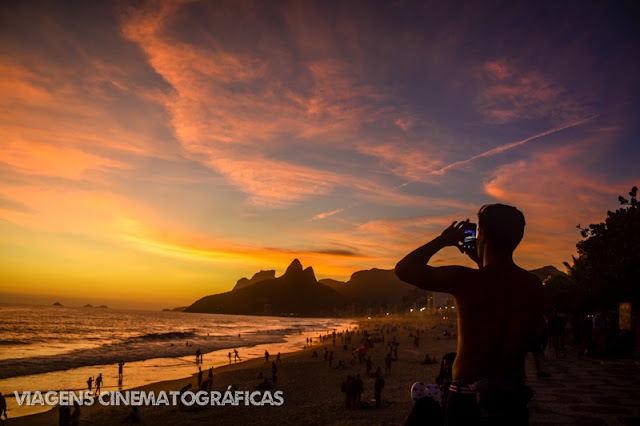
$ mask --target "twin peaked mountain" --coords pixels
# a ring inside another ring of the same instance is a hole
[[[364,304],[375,303],[387,303],[392,304],[401,301],[403,296],[415,291],[414,287],[399,280],[391,270],[373,269],[354,273],[349,281],[345,283],[333,280],[317,280],[311,266],[304,269],[298,259],[295,259],[282,276],[276,278],[273,270],[257,272],[250,280],[242,277],[231,291],[204,297],[186,308],[185,312],[233,314],[260,314],[306,316],[320,316],[332,314],[352,303]]]

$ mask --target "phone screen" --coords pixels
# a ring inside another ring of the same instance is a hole
[[[476,251],[476,223],[469,223],[467,227],[465,227],[464,232],[465,232],[465,236],[463,240],[463,249],[466,251]]]

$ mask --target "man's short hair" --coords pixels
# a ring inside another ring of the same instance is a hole
[[[486,239],[494,249],[504,253],[512,253],[520,242],[523,236],[525,224],[524,215],[517,208],[502,204],[487,204],[480,208],[478,215],[478,225]]]

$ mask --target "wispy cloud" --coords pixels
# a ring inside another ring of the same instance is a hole
[[[320,213],[314,216],[310,219],[309,220],[311,221],[324,219],[326,218],[342,212],[346,209],[341,208],[326,212]]]
[[[106,158],[84,152],[78,149],[54,146],[49,144],[35,143],[18,139],[8,140],[5,145],[0,146],[0,162],[4,162],[22,173],[66,178],[71,179],[81,179],[86,178],[89,171],[128,168],[126,164]]]
[[[517,69],[506,61],[491,61],[478,68],[478,76],[481,88],[476,99],[476,105],[484,117],[486,122],[494,124],[504,124],[513,122],[517,120],[543,118],[550,119],[552,123],[557,124],[570,121],[576,121],[580,117],[588,114],[587,108],[583,106],[570,95],[565,88],[535,71]]]

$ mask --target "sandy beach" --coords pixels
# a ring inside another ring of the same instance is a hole
[[[405,321],[384,321],[385,325],[397,324],[397,332],[384,334],[387,342],[396,336],[399,343],[398,360],[393,363],[390,374],[384,374],[385,385],[382,395],[383,403],[381,408],[364,408],[357,410],[347,410],[344,403],[345,395],[340,389],[347,376],[359,374],[363,376],[365,390],[361,401],[368,402],[373,399],[373,378],[365,378],[365,363],[350,365],[352,349],[360,346],[361,333],[353,337],[345,351],[339,338],[334,347],[330,338],[324,344],[316,343],[304,350],[282,355],[282,362],[278,369],[278,384],[274,390],[282,390],[285,403],[281,406],[235,406],[191,407],[183,409],[173,406],[141,407],[142,424],[196,424],[200,423],[239,424],[402,424],[413,406],[408,392],[414,381],[432,382],[439,371],[439,364],[421,365],[427,353],[439,359],[447,352],[456,350],[456,338],[442,336],[445,330],[452,332],[455,326],[451,321],[440,324],[418,322],[423,332],[420,339],[420,347],[415,348],[411,336],[413,325]],[[223,392],[233,384],[240,390],[253,391],[260,382],[259,375],[271,376],[271,364],[260,358],[214,368],[213,390]],[[94,406],[81,408],[81,424],[104,425],[120,423],[130,411],[129,407]],[[46,412],[9,420],[6,424],[25,425],[58,424],[58,408]],[[148,392],[177,391],[191,382],[195,388],[197,379],[195,375],[184,379],[155,383],[137,389]],[[369,351],[374,367],[380,366],[384,370],[384,359],[387,349],[386,344],[377,343]],[[324,347],[334,351],[333,369],[323,358]],[[361,323],[372,331],[377,326],[375,319],[369,322],[365,320]],[[340,359],[346,361],[348,368],[341,370],[334,368]],[[206,361],[203,368],[205,379],[208,366]],[[318,352],[318,358],[311,358],[314,350]],[[270,361],[276,360],[273,353]]]
[[[382,323],[398,329],[384,334],[385,343],[395,337],[399,343],[398,360],[393,362],[390,373],[384,374],[385,386],[382,393],[382,407],[372,407],[374,378],[365,377],[365,363],[350,366],[351,350],[360,346],[361,332],[354,336],[346,351],[338,338],[335,347],[330,339],[297,352],[282,355],[282,362],[278,369],[278,383],[274,390],[281,390],[285,403],[280,406],[216,406],[179,408],[174,406],[141,407],[141,424],[167,425],[215,424],[232,425],[255,424],[333,424],[342,425],[387,424],[404,424],[413,404],[410,398],[410,387],[416,381],[433,384],[440,364],[422,365],[426,353],[440,360],[443,354],[456,350],[456,339],[451,334],[456,330],[453,322],[421,319],[416,321],[386,319],[377,323],[375,319],[361,321],[361,327],[372,330]],[[634,360],[615,360],[603,361],[586,358],[571,353],[563,360],[548,359],[545,367],[553,375],[546,379],[536,379],[531,359],[527,360],[528,383],[536,394],[530,404],[532,424],[543,425],[566,424],[639,424],[640,414],[637,404],[640,393],[640,366]],[[223,392],[232,384],[242,391],[253,391],[260,381],[259,375],[271,376],[271,362],[276,359],[273,353],[269,363],[262,358],[221,366],[214,369],[213,390]],[[130,412],[129,406],[112,407],[95,404],[90,407],[82,407],[80,424],[95,425],[119,424]],[[362,374],[365,390],[361,400],[371,406],[353,410],[345,408],[345,395],[340,389],[347,375]],[[54,408],[48,412],[9,420],[7,425],[52,425],[58,423],[58,409]],[[184,379],[155,383],[138,389],[148,392],[176,391],[191,383],[196,389],[196,375]],[[387,345],[377,342],[369,352],[374,368],[381,365],[383,372]],[[333,369],[323,358],[324,347],[334,351]],[[417,325],[421,329],[420,346],[414,348],[412,336]],[[347,369],[335,369],[339,360],[347,361]],[[617,393],[621,386],[626,399]],[[314,349],[320,355],[316,358],[312,357]]]

